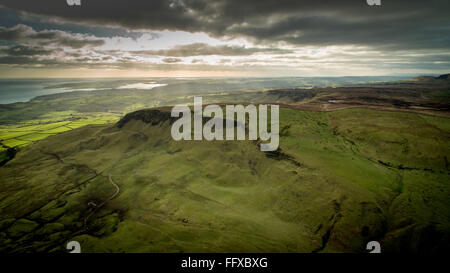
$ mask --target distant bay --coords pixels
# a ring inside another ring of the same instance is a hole
[[[104,79],[100,79],[102,86],[97,86],[99,82],[99,79],[0,79],[0,104],[7,104],[19,102],[27,102],[39,96],[76,91],[89,91],[109,89],[113,88],[124,89],[130,88],[141,89],[151,89],[155,87],[165,86],[167,84],[160,84],[152,81],[146,84],[146,81],[138,80]],[[104,86],[105,82],[108,86]]]
[[[69,90],[60,89],[58,88],[52,89],[47,89],[48,84],[55,83],[55,80],[37,79],[0,79],[0,104],[6,104],[18,102],[26,102],[38,96],[66,92]]]

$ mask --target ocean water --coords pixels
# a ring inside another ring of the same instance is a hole
[[[166,86],[167,84],[146,79],[142,80],[104,79],[0,79],[0,104],[7,104],[19,102],[27,102],[39,96],[76,91],[87,91],[102,90],[114,88],[121,89],[145,89],[149,90],[157,87]]]
[[[18,102],[26,102],[38,96],[59,93],[64,92],[68,91],[63,89],[58,88],[52,89],[48,89],[44,88],[51,84],[60,81],[56,80],[34,79],[0,79],[0,104],[6,104]]]

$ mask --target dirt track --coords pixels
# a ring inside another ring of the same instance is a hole
[[[99,209],[102,207],[108,202],[113,199],[119,194],[120,190],[120,189],[117,184],[114,183],[111,177],[111,174],[109,174],[109,182],[116,188],[116,192],[114,194],[104,201],[99,205],[89,214],[85,217],[84,222],[84,229],[87,229],[87,222],[90,217]]]

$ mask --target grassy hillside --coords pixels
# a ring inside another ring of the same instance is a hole
[[[160,113],[156,110],[143,111],[118,125],[90,125],[49,137],[26,147],[0,169],[0,252],[64,251],[65,243],[70,240],[80,241],[83,252],[351,252],[364,251],[366,242],[374,239],[379,240],[384,251],[441,251],[449,245],[450,216],[449,186],[450,120],[418,114],[356,109],[327,112],[302,111],[282,108],[280,112],[280,149],[275,152],[261,152],[257,141],[173,141],[170,135],[170,119],[167,112]],[[120,188],[118,196],[93,213],[92,203],[101,204],[116,191],[109,181],[109,175]]]

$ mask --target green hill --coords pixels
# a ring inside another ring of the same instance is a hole
[[[450,216],[449,186],[450,120],[418,114],[358,109],[325,112],[303,111],[283,107],[280,111],[280,149],[275,152],[261,152],[257,141],[173,141],[170,134],[170,113],[162,109],[145,110],[126,116],[115,125],[90,125],[49,137],[26,147],[0,169],[0,252],[32,252],[65,251],[65,244],[72,240],[80,241],[83,252],[363,252],[368,241],[379,240],[383,251],[401,251],[424,252],[443,251],[449,244]],[[109,180],[109,176],[120,188],[120,195],[107,202],[116,190]],[[101,208],[94,207],[107,201]]]

